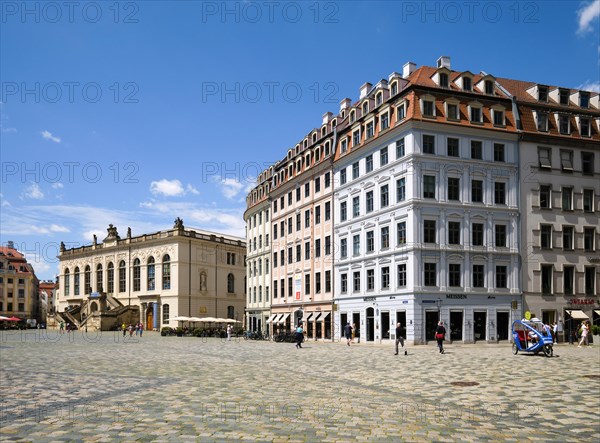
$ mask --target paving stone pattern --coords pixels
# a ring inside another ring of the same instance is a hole
[[[296,349],[294,344],[235,339],[230,342],[214,338],[164,337],[149,331],[142,337],[124,338],[118,333],[80,333],[57,335],[55,331],[2,332],[0,336],[0,441],[48,442],[188,442],[294,442],[509,441],[565,441],[590,442],[600,441],[600,347],[580,348],[566,344],[555,346],[554,358],[526,354],[512,355],[510,345],[447,345],[445,355],[438,354],[436,346],[409,347],[409,355],[395,355],[391,344],[304,343],[304,349]],[[452,382],[476,382],[477,386],[454,386]]]

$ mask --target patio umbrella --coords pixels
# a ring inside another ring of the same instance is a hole
[[[12,316],[14,317],[7,318],[6,321],[13,321],[17,322],[23,320],[19,318]]]
[[[177,321],[189,321],[190,319],[190,317],[184,316],[177,316],[170,319],[168,320],[170,321],[172,320]]]
[[[0,321],[3,321],[8,320],[8,317],[2,316],[0,316]]]
[[[241,323],[237,320],[233,319],[224,319],[224,322],[229,323]]]
[[[206,317],[204,318],[200,318],[200,320],[198,321],[209,323],[213,323],[218,321],[219,320],[213,317]]]

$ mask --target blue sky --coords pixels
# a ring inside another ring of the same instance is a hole
[[[580,2],[448,2],[161,2],[75,2],[72,7],[60,2],[2,2],[0,14],[1,148],[0,244],[12,240],[34,265],[40,279],[53,279],[58,271],[57,250],[61,240],[71,247],[91,243],[94,233],[103,240],[109,222],[117,226],[122,237],[130,226],[134,235],[170,228],[176,216],[182,218],[186,226],[244,236],[245,195],[258,171],[284,156],[287,150],[320,122],[326,111],[337,113],[341,98],[356,100],[361,83],[375,82],[402,68],[407,61],[432,66],[440,55],[451,56],[453,70],[485,71],[497,76],[590,90],[599,90],[600,0]]]

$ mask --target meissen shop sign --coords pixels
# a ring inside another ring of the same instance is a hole
[[[376,301],[376,297],[364,297],[363,300],[365,302],[372,301]]]
[[[446,298],[449,299],[467,299],[467,295],[463,294],[446,294]]]

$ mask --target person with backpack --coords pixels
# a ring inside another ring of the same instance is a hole
[[[398,322],[396,328],[395,352],[395,355],[398,355],[398,351],[399,351],[398,345],[401,344],[401,345],[404,350],[404,355],[407,355],[407,351],[405,347],[404,346],[404,340],[402,336],[402,331],[401,324],[402,323]]]
[[[443,321],[440,320],[436,328],[435,332],[435,336],[437,343],[437,345],[441,354],[445,354],[444,353],[443,343],[445,339],[446,331],[445,327],[443,325]]]

